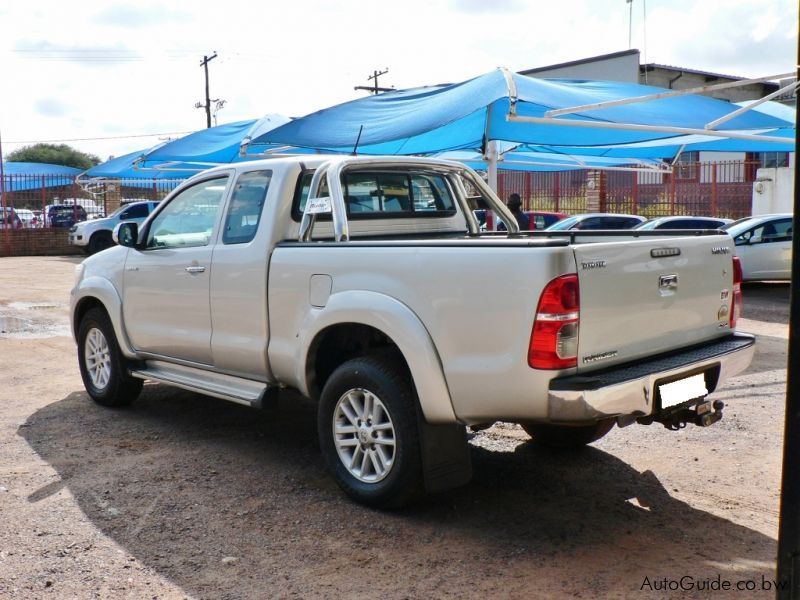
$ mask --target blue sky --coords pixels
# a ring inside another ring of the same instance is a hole
[[[398,88],[464,80],[500,66],[520,70],[628,49],[629,5],[623,0],[562,0],[555,2],[512,0],[406,0],[398,2],[356,0],[275,2],[171,0],[168,7],[151,0],[67,3],[45,0],[0,5],[0,59],[5,91],[0,97],[0,129],[6,154],[29,141],[69,140],[70,145],[105,158],[154,145],[166,133],[186,132],[205,127],[205,113],[193,106],[204,99],[202,57],[217,51],[218,57],[210,63],[211,97],[227,100],[217,116],[220,123],[277,113],[298,116],[364,95],[353,86],[369,84],[366,78],[374,69],[390,69],[379,83]],[[643,52],[641,60],[741,76],[762,76],[792,71],[797,57],[797,0],[632,0],[631,45]]]

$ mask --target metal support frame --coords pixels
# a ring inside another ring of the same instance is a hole
[[[547,111],[544,116],[548,118],[592,110],[596,110],[665,98],[704,93],[717,90],[743,86],[782,78],[793,77],[796,73],[790,72],[781,74],[704,86],[681,90],[674,90],[641,96],[621,99],[551,110]]]
[[[794,72],[682,90],[676,90],[660,93],[551,110],[545,112],[543,117],[523,116],[517,114],[518,95],[513,76],[507,69],[501,69],[507,84],[509,99],[509,108],[506,120],[512,122],[521,122],[548,125],[651,132],[678,135],[702,135],[706,136],[778,143],[786,143],[788,139],[759,134],[771,129],[762,130],[757,134],[740,130],[734,131],[717,131],[713,129],[701,129],[660,125],[652,125],[578,119],[556,119],[558,116],[643,102],[664,98],[693,94],[757,83],[795,75]]]
[[[705,125],[705,130],[713,130],[718,126],[744,113],[752,110],[763,103],[784,94],[794,90],[800,85],[800,80],[783,87],[768,95],[736,110]]]

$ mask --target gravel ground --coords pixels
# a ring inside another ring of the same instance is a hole
[[[500,423],[471,437],[474,477],[470,484],[402,511],[378,512],[353,504],[344,497],[326,473],[316,445],[314,404],[288,392],[262,413],[161,385],[146,385],[140,400],[127,410],[110,410],[94,405],[83,391],[67,326],[68,294],[78,257],[0,258],[0,515],[0,598],[316,598],[339,597],[428,598],[709,597],[751,598],[774,579],[788,325],[788,285],[779,284],[746,285],[743,329],[759,336],[755,362],[714,396],[727,404],[723,421],[707,429],[692,427],[673,433],[658,425],[621,428],[582,452],[556,453],[533,448],[519,426]],[[681,577],[687,590],[669,592]],[[716,591],[727,582],[733,589]]]

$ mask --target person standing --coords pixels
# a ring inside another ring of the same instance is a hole
[[[521,210],[522,202],[519,194],[513,193],[508,196],[507,205],[509,209],[514,216],[517,222],[520,231],[526,231],[531,229],[529,216]],[[500,222],[497,227],[498,231],[503,231],[507,229],[504,223]]]

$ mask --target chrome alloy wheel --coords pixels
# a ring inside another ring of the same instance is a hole
[[[103,390],[108,385],[111,374],[111,358],[110,349],[105,336],[101,330],[97,328],[90,329],[85,338],[84,353],[86,370],[93,386],[99,390]]]
[[[387,410],[379,398],[367,390],[359,388],[353,388],[344,393],[337,402],[333,417],[333,431],[335,444],[340,460],[352,476],[364,483],[375,483],[384,479],[390,472],[394,463],[396,447],[394,426]]]

